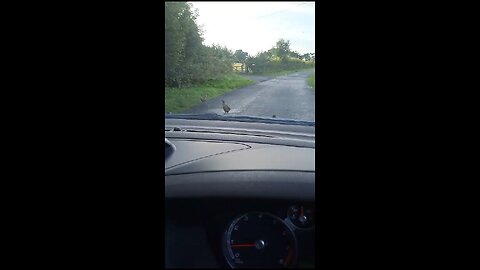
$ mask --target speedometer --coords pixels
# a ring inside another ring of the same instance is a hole
[[[290,267],[295,264],[297,252],[297,246],[295,236],[289,227],[279,218],[268,213],[252,212],[243,215],[235,219],[228,227],[223,240],[223,249],[225,257],[229,265],[233,268],[279,268]]]

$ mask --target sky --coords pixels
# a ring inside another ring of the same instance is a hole
[[[254,55],[262,51],[266,51],[275,46],[276,41],[282,38],[290,41],[290,50],[298,52],[302,54],[315,52],[315,2],[190,2],[194,8],[198,9],[199,15],[197,19],[197,24],[203,32],[204,44],[207,45],[217,44],[224,46],[233,51],[240,49]]]

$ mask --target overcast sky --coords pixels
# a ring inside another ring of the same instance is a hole
[[[204,43],[206,45],[218,44],[225,46],[233,51],[240,49],[254,55],[261,51],[265,51],[273,47],[278,39],[283,38],[290,41],[290,49],[303,54],[315,52],[315,2],[189,2],[200,12],[196,22],[203,31]]]

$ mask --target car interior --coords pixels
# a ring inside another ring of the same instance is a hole
[[[315,268],[315,216],[318,211],[315,207],[315,126],[244,121],[205,120],[173,118],[165,118],[165,268]]]

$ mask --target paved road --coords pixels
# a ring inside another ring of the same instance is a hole
[[[254,81],[258,83],[261,82],[272,79],[275,77],[264,76],[252,75],[241,75],[246,78]]]
[[[224,114],[222,107],[222,98],[230,106],[231,110],[228,114],[237,115],[245,115],[267,117],[274,115],[278,118],[301,120],[315,121],[315,93],[307,84],[306,79],[315,70],[313,70],[293,73],[289,75],[274,78],[248,75],[249,79],[256,80],[255,84],[236,90],[215,98],[192,108],[184,113],[213,113]]]

